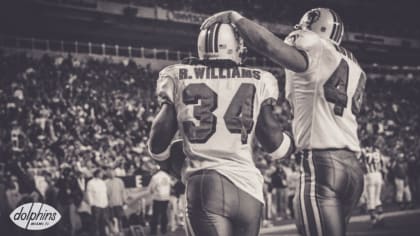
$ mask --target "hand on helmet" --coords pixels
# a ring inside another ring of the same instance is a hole
[[[202,24],[200,28],[201,30],[209,28],[212,25],[216,23],[223,23],[228,24],[237,22],[240,19],[244,17],[238,13],[238,12],[230,10],[231,11],[225,11],[217,13],[211,16],[205,20]]]

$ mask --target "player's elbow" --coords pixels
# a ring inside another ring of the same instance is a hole
[[[271,152],[276,149],[274,149],[274,145],[271,144],[274,143],[270,140],[272,140],[266,132],[264,132],[260,129],[256,129],[256,136],[259,142],[264,150],[264,151],[269,152]]]
[[[169,148],[167,145],[166,147],[160,143],[157,139],[150,139],[149,145],[149,153],[153,159],[160,161],[166,160],[169,156]]]
[[[282,140],[278,138],[281,138],[282,130],[281,126],[270,116],[265,113],[262,113],[259,118],[257,122],[255,133],[258,140],[261,144],[263,147],[265,151],[270,153],[276,150],[276,149],[279,145],[279,144]]]
[[[297,50],[293,48],[294,52],[294,54],[290,54],[288,55],[289,57],[287,61],[285,61],[285,67],[288,69],[298,73],[301,73],[306,71],[308,67],[308,62],[307,55],[303,52]]]
[[[290,136],[284,132],[282,132],[282,136],[280,144],[278,146],[273,152],[269,153],[272,159],[275,160],[290,156],[295,150],[295,145],[293,140],[291,136]]]
[[[156,132],[155,133],[152,129],[148,145],[149,153],[153,159],[160,161],[166,160],[169,156],[169,145],[170,140],[167,139],[164,134]],[[162,128],[163,131],[166,128]]]
[[[281,142],[279,138],[279,134],[282,134],[281,130],[275,130],[267,128],[256,129],[256,135],[258,140],[261,144],[264,150],[269,153],[274,152]]]
[[[152,156],[155,155],[160,154],[166,151],[168,147],[178,128],[177,124],[176,115],[174,108],[167,105],[164,105],[159,113],[153,122],[150,134],[149,143],[149,150]]]

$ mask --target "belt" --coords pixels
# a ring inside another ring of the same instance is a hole
[[[350,148],[344,147],[346,148],[331,148],[317,149],[319,148],[313,149],[303,149],[296,154],[300,154],[304,157],[308,155],[310,153],[315,153],[330,152],[334,152],[338,151],[341,152],[345,152],[356,153],[355,151],[348,149]]]
[[[300,151],[305,152],[314,152],[331,151],[346,151],[355,153],[355,151],[353,151],[346,147],[342,148],[325,148],[321,149],[317,148],[311,149],[303,149]]]
[[[203,174],[210,173],[214,172],[218,174],[219,173],[215,170],[211,169],[202,169],[198,170],[190,174],[189,177],[190,177]]]

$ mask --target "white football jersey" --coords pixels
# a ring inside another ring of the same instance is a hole
[[[379,150],[374,150],[372,151],[365,151],[362,156],[362,161],[365,166],[367,173],[374,173],[382,171],[383,167],[384,167],[384,163],[382,155]]]
[[[213,67],[202,65],[190,65],[178,64],[163,69],[160,73],[157,85],[157,92],[160,97],[164,97],[174,103],[176,110],[179,129],[184,142],[184,150],[187,156],[187,161],[185,177],[200,169],[212,169],[217,171],[233,182],[236,186],[262,202],[263,198],[262,192],[263,180],[259,170],[255,167],[252,156],[251,142],[261,105],[264,101],[272,99],[276,102],[279,94],[277,81],[271,73],[258,69],[242,67]]]
[[[346,148],[356,152],[361,151],[357,134],[357,126],[356,116],[360,111],[366,79],[365,74],[351,53],[339,46],[334,45],[330,42],[320,37],[316,33],[306,30],[298,30],[289,34],[285,42],[305,54],[308,61],[308,69],[300,74],[286,69],[286,97],[293,108],[293,132],[296,146],[298,150],[307,149]]]

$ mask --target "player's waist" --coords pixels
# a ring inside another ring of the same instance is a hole
[[[346,148],[352,151],[356,152],[360,152],[360,142],[357,135],[340,128],[334,128],[334,124],[331,124],[331,128],[327,126],[323,127],[313,124],[308,125],[303,125],[301,127],[294,125],[293,132],[295,140],[295,144],[298,150],[312,150],[335,149],[341,149]],[[324,134],[326,130],[332,130],[326,135]]]
[[[337,142],[322,140],[324,141],[323,143],[315,142],[311,142],[307,140],[309,138],[301,139],[299,141],[299,137],[295,138],[296,149],[301,151],[305,150],[310,151],[329,151],[346,150],[354,152],[360,152],[360,147],[358,141],[357,142],[353,142],[335,141]]]
[[[209,175],[216,176],[223,177],[227,181],[242,191],[248,194],[262,203],[264,203],[263,195],[262,191],[263,187],[263,178],[258,170],[255,172],[255,176],[252,176],[252,171],[245,171],[237,170],[232,172],[228,172],[218,169],[201,169],[189,174],[187,178],[187,189],[188,185],[190,179],[194,178],[196,176],[211,176]],[[236,175],[237,173],[241,173],[240,176]],[[241,174],[245,172],[247,174]]]
[[[318,156],[324,156],[327,154],[334,154],[339,156],[350,157],[356,157],[357,155],[357,151],[352,150],[349,148],[346,147],[342,148],[320,148],[302,149],[296,153],[302,155],[302,157],[306,157],[310,154]]]

